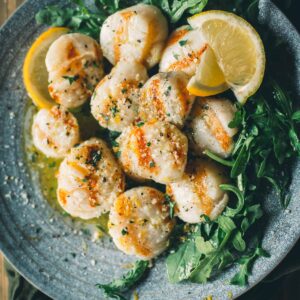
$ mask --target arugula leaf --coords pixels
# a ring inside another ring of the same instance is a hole
[[[225,191],[229,191],[235,194],[238,200],[236,208],[233,208],[227,207],[224,214],[229,217],[233,217],[238,214],[242,210],[244,206],[245,200],[244,196],[240,190],[235,186],[227,184],[223,184],[219,186],[221,187],[220,188]]]
[[[189,278],[192,270],[198,262],[202,254],[202,253],[198,251],[194,240],[189,240],[184,243],[180,245],[176,252],[172,253],[167,257],[166,262],[168,278],[171,283],[176,283]]]
[[[252,225],[259,219],[263,216],[263,212],[260,204],[254,204],[256,205],[249,206],[244,209],[244,213],[243,214],[244,218],[242,220],[241,225],[240,227],[244,235],[249,228]]]
[[[123,295],[122,297],[122,292],[125,292],[139,281],[148,269],[149,263],[148,261],[146,261],[140,260],[135,262],[134,266],[129,272],[124,275],[120,279],[116,279],[110,283],[108,284],[96,284],[96,286],[100,289],[102,289],[106,297],[107,297],[120,300],[126,300],[126,299]]]
[[[214,251],[215,249],[209,241],[205,241],[203,237],[201,236],[197,236],[195,239],[195,243],[198,251],[201,253],[206,255]]]
[[[230,234],[236,227],[236,226],[231,218],[230,218],[226,216],[222,215],[218,217],[217,222],[222,230],[227,234]]]
[[[244,252],[246,248],[246,244],[242,236],[242,233],[238,230],[237,230],[234,235],[232,239],[232,242],[235,249],[240,252]]]
[[[234,285],[244,286],[248,283],[248,279],[249,275],[251,275],[252,268],[255,261],[258,257],[268,257],[270,256],[265,250],[260,247],[262,246],[257,245],[255,249],[247,255],[242,256],[238,261],[239,265],[240,263],[240,268],[239,272],[237,272],[231,280],[230,283]]]
[[[295,112],[294,112],[292,116],[292,120],[298,123],[300,122],[300,110],[299,110]]]
[[[217,265],[226,265],[228,264],[224,256],[228,257],[228,253],[227,249],[224,249],[228,242],[233,230],[234,230],[235,226],[230,218],[223,216],[219,216],[219,223],[222,227],[226,234],[222,240],[218,248],[213,251],[209,252],[205,257],[201,259],[188,278],[193,282],[204,283],[209,279]],[[226,261],[224,264],[224,260]]]
[[[219,163],[223,165],[228,167],[232,167],[233,165],[233,161],[229,161],[222,158],[215,154],[209,150],[205,150],[204,152],[203,150],[203,154],[207,156],[213,160],[214,160]]]

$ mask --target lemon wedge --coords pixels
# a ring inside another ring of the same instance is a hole
[[[225,80],[228,85],[233,91],[236,97],[241,104],[245,103],[249,97],[257,91],[261,84],[263,79],[265,68],[265,54],[264,47],[259,35],[255,30],[248,22],[234,14],[223,11],[213,10],[194,15],[188,19],[189,24],[194,28],[199,30],[199,34],[202,34],[216,56],[217,62],[224,75]]]
[[[25,87],[29,96],[37,107],[42,108],[51,108],[55,103],[50,96],[48,90],[48,74],[45,63],[45,58],[48,50],[50,46],[56,39],[62,35],[67,33],[69,30],[63,27],[53,27],[42,33],[35,41],[27,53],[24,63],[23,68],[23,78]]]
[[[221,93],[225,91],[229,88],[227,84],[223,73],[218,64],[214,53],[210,47],[208,47],[202,55],[200,62],[195,75],[191,78],[188,84],[187,88],[190,94],[205,97],[215,95]]]

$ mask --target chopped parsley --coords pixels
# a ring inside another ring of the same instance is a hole
[[[126,227],[122,229],[121,233],[123,236],[128,234],[128,230],[127,227]]]
[[[92,63],[95,68],[99,67],[99,63],[98,65],[96,61],[92,61],[94,62]]]
[[[181,40],[180,42],[179,40],[179,45],[182,46],[186,45],[187,41],[188,40]]]
[[[146,146],[147,144],[147,147],[149,147],[151,146],[151,142],[147,142]]]
[[[114,107],[111,107],[110,111],[111,111],[113,117],[115,117],[118,112],[120,112],[120,111],[116,105],[112,106]]]
[[[149,165],[150,167],[151,168],[155,167],[155,162],[153,161],[151,161]]]
[[[142,122],[138,122],[137,125],[138,127],[142,127],[144,124],[144,122],[140,121]]]
[[[115,140],[113,140],[111,141],[112,147],[119,147],[119,143]]]
[[[74,75],[76,76],[63,76],[61,77],[67,80],[68,80],[70,85],[74,82],[78,80],[80,77],[79,75]]]
[[[52,162],[48,164],[49,169],[50,168],[54,168],[56,166],[56,162]]]
[[[102,153],[101,152],[99,149],[91,149],[91,150],[88,157],[86,161],[86,164],[92,165],[93,167],[97,167],[98,162],[99,162],[102,157]]]
[[[179,54],[173,53],[173,57],[177,60],[179,59]]]
[[[171,219],[175,218],[174,217],[174,210],[176,203],[172,201],[170,196],[167,194],[164,195],[165,200],[164,204],[168,205],[169,207],[169,214]]]
[[[171,86],[168,86],[166,91],[164,93],[165,96],[169,96],[170,94],[170,90],[171,92],[172,88]]]

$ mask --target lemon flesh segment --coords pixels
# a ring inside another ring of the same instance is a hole
[[[56,104],[50,96],[48,89],[48,74],[45,63],[45,58],[48,50],[51,44],[58,38],[62,35],[68,33],[69,29],[62,27],[53,27],[42,33],[35,41],[27,53],[24,63],[23,68],[23,74],[24,84],[27,92],[29,96],[32,100],[34,104],[40,108],[50,108]]]
[[[205,97],[215,95],[221,93],[225,91],[229,88],[226,83],[224,75],[217,62],[216,56],[210,47],[208,46],[206,50],[202,56],[195,75],[191,78],[188,84],[187,88],[190,94]]]
[[[263,44],[258,34],[255,30],[248,22],[232,13],[221,11],[208,11],[189,18],[188,21],[192,27],[197,28],[205,38],[210,47],[212,48],[216,56],[218,64],[223,72],[226,82],[233,91],[236,97],[240,103],[245,103],[247,99],[257,91],[260,86],[263,79],[265,67],[265,54]]]

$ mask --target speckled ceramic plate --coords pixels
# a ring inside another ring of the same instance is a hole
[[[25,156],[23,146],[24,111],[28,100],[22,82],[22,66],[25,54],[32,42],[43,29],[35,24],[34,17],[36,12],[47,4],[55,3],[59,1],[42,1],[28,0],[1,29],[0,34],[0,177],[1,190],[0,211],[0,247],[7,258],[26,278],[45,293],[56,299],[103,299],[103,294],[94,286],[98,282],[106,282],[123,273],[121,266],[131,259],[119,252],[108,239],[101,239],[96,244],[83,235],[75,234],[73,229],[64,220],[63,216],[52,209],[42,195],[36,174],[28,169],[24,163]],[[244,288],[229,286],[227,282],[236,270],[230,269],[216,280],[204,285],[186,283],[174,285],[167,282],[164,258],[158,260],[148,277],[137,289],[141,300],[153,299],[157,300],[170,299],[177,300],[190,299],[201,299],[208,295],[213,295],[215,299],[226,299],[229,291],[236,297],[260,281],[283,259],[298,239],[300,234],[300,163],[298,162],[293,171],[292,200],[288,211],[282,211],[271,193],[267,198],[266,207],[269,218],[263,245],[271,254],[271,258],[263,258],[256,262],[248,287]],[[285,41],[289,46],[290,53],[294,58],[294,75],[298,96],[300,88],[300,39],[297,32],[282,13],[267,0],[260,0],[260,21],[265,24]]]

